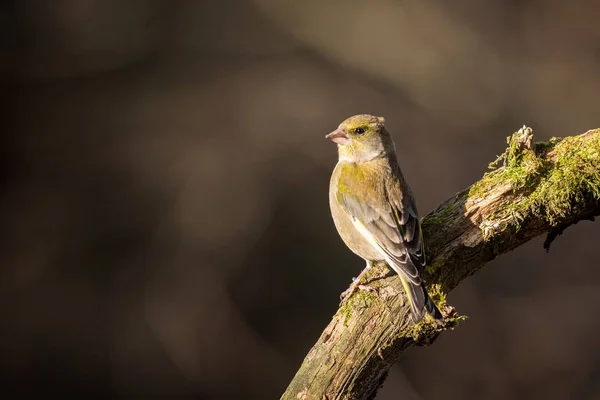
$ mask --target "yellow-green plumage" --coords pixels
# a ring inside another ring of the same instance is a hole
[[[415,321],[422,319],[425,312],[430,313],[435,319],[442,319],[441,314],[428,296],[420,276],[425,264],[425,257],[417,210],[411,191],[402,174],[397,162],[393,140],[385,128],[383,118],[369,115],[358,115],[348,119],[341,124],[338,129],[327,136],[338,145],[339,160],[333,172],[330,183],[329,197],[332,216],[336,227],[342,239],[350,250],[368,262],[384,261],[399,274],[412,308],[412,316]]]

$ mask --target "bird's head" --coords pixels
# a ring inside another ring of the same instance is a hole
[[[384,124],[385,121],[383,117],[378,117],[366,114],[359,114],[351,117],[342,122],[337,129],[325,136],[338,145],[339,160],[354,162],[366,162],[376,158],[395,153],[394,144],[392,139]]]

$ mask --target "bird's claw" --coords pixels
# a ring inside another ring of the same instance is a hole
[[[366,285],[360,284],[359,285],[358,280],[355,280],[347,290],[343,292],[340,296],[340,304],[341,304],[348,300],[355,292],[360,291],[377,292],[377,289],[374,288]]]
[[[370,291],[377,291],[374,288],[361,284],[363,278],[366,272],[370,270],[372,266],[372,262],[368,262],[364,270],[357,276],[359,277],[354,278],[352,283],[349,288],[340,295],[340,304],[344,303],[344,302],[350,298],[352,294],[359,290]]]
[[[370,292],[377,292],[377,289],[374,288],[367,285],[358,285],[356,289]]]

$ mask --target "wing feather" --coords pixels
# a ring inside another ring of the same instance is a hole
[[[425,263],[425,258],[421,236],[421,230],[413,198],[411,193],[402,193],[402,188],[398,179],[391,186],[383,189],[380,196],[376,195],[365,196],[361,198],[347,192],[338,192],[337,198],[341,206],[351,219],[354,225],[372,245],[377,247],[391,267],[413,284],[421,285],[421,273]]]

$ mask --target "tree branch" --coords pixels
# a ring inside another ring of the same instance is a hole
[[[344,302],[309,353],[282,397],[286,400],[363,399],[372,399],[385,379],[389,369],[409,346],[431,344],[441,332],[456,326],[462,319],[453,308],[446,305],[446,295],[464,279],[479,270],[484,264],[542,234],[547,234],[546,247],[570,225],[600,214],[600,128],[581,135],[532,144],[532,130],[524,127],[508,138],[507,150],[489,166],[493,169],[475,184],[452,197],[426,216],[422,222],[428,260],[425,278],[430,293],[445,315],[444,325],[438,325],[429,319],[413,326],[409,317],[410,310],[399,279],[384,265],[377,265],[366,274],[373,291],[359,291]]]

